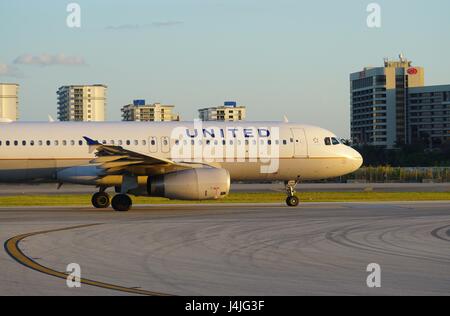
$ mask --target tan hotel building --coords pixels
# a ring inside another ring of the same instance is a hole
[[[424,86],[424,68],[415,66],[401,55],[398,61],[384,60],[384,67],[366,67],[361,71],[350,74],[351,138],[355,144],[365,144],[392,148],[398,145],[420,142],[431,143],[435,145],[448,141],[450,136],[450,85],[434,86]]]

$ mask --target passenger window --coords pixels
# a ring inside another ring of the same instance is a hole
[[[22,145],[25,146],[26,146],[26,141],[22,141]]]
[[[175,140],[175,145],[179,145],[179,140]]]
[[[130,143],[130,140],[126,140],[126,145],[130,145],[131,141]]]
[[[268,145],[271,145],[272,143],[272,141],[270,140],[268,140]]]
[[[17,146],[18,145],[18,141],[16,141],[18,140],[14,141],[14,145]]]
[[[6,141],[6,146],[10,146],[10,141],[8,141],[10,140]]]
[[[62,143],[63,146],[67,146],[67,141],[65,140],[63,140]]]
[[[142,145],[145,146],[146,144],[146,140],[142,140]]]
[[[287,145],[287,141],[285,140],[283,140],[283,145]]]
[[[34,140],[31,140],[30,143],[31,146],[34,146],[35,144]]]
[[[38,143],[39,146],[42,146],[43,145],[43,141],[41,140],[39,140]]]
[[[332,137],[332,143],[333,145],[337,145],[340,144],[339,140],[338,140],[334,137]]]
[[[106,142],[108,141],[104,140],[103,139],[102,144],[106,145],[108,143]]]
[[[155,140],[152,139],[151,141],[151,145],[154,146],[156,144]]]
[[[139,145],[138,140],[134,140],[134,145],[137,146]]]
[[[54,143],[55,146],[58,146],[59,145],[59,141],[57,140],[55,140]]]
[[[330,137],[327,137],[324,139],[325,145],[330,146],[331,145],[331,141]]]
[[[122,140],[118,140],[118,145],[122,146],[121,145],[123,144]]]
[[[79,140],[78,144],[79,142],[79,146],[82,146],[83,145],[83,141],[81,140]]]
[[[73,147],[75,145],[75,141],[74,140],[70,140],[72,141],[70,142]]]

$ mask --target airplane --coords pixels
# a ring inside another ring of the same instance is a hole
[[[187,122],[0,122],[0,183],[56,183],[60,186],[67,183],[95,186],[99,191],[92,195],[91,203],[96,208],[106,208],[110,206],[117,212],[129,211],[133,203],[129,195],[162,197],[180,200],[197,200],[222,199],[229,194],[231,181],[284,181],[287,195],[286,204],[292,207],[299,205],[299,199],[295,192],[295,187],[300,181],[315,180],[338,177],[358,170],[363,162],[362,156],[354,149],[341,143],[335,134],[321,127],[285,122],[241,122],[195,121]],[[113,198],[105,191],[109,188],[114,188],[116,193]]]

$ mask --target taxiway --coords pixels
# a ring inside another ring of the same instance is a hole
[[[383,203],[306,203],[297,208],[289,208],[279,204],[245,205],[155,205],[139,206],[127,213],[116,213],[110,210],[98,211],[88,207],[20,207],[0,208],[0,238],[4,244],[4,249],[0,254],[0,295],[126,295],[130,294],[209,295],[450,295],[450,208],[448,202]],[[82,270],[82,278],[93,283],[85,282],[80,289],[69,289],[61,275],[69,263],[78,263]],[[370,263],[378,263],[381,268],[381,288],[368,288],[366,267]]]

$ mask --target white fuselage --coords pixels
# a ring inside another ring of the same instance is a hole
[[[57,172],[66,168],[88,164],[96,156],[82,137],[86,136],[108,145],[120,146],[126,149],[146,155],[184,162],[189,161],[202,162],[222,167],[229,171],[231,180],[288,180],[292,179],[315,180],[340,176],[357,170],[362,165],[362,156],[350,147],[334,142],[335,134],[318,127],[290,123],[270,122],[91,122],[50,122],[46,123],[22,122],[11,123],[0,123],[0,182],[49,182],[58,181]]]

